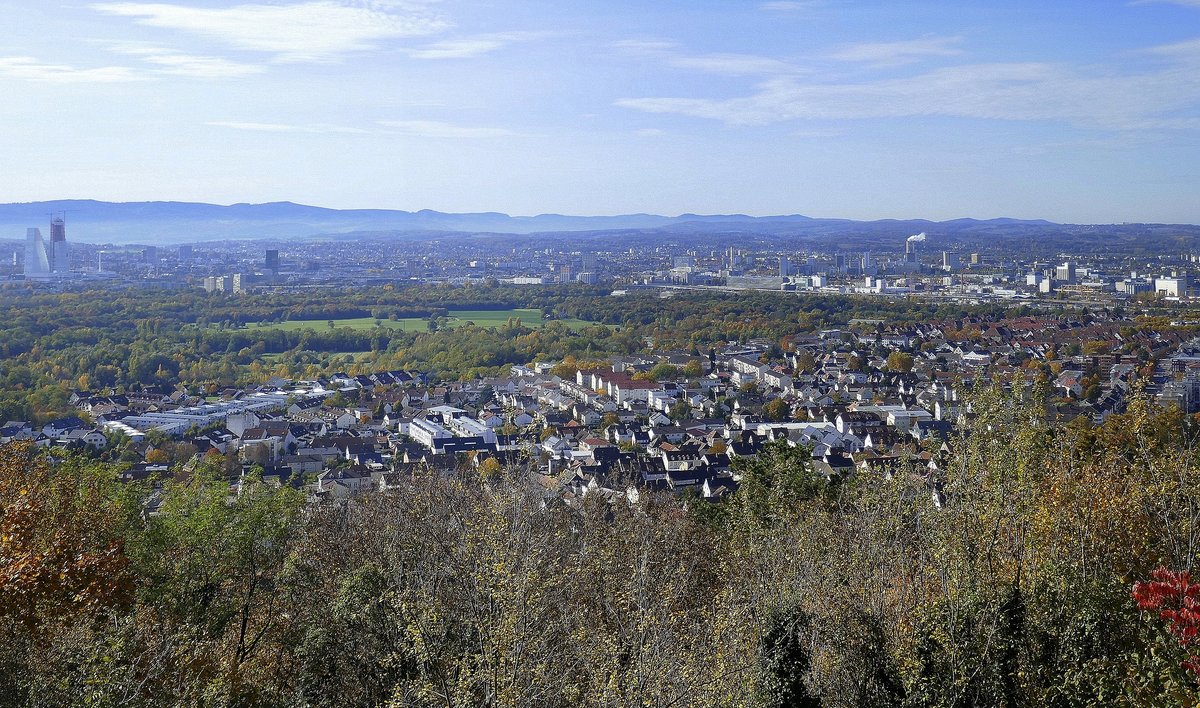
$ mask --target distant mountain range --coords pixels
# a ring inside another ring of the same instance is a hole
[[[635,230],[675,233],[754,232],[766,234],[804,233],[815,234],[852,230],[869,233],[925,230],[938,227],[947,232],[1001,228],[1007,230],[1040,229],[1056,225],[1040,220],[995,219],[984,221],[967,219],[939,222],[921,220],[860,222],[844,219],[816,219],[801,215],[765,216],[684,214],[672,217],[648,214],[609,216],[571,216],[555,214],[512,216],[501,213],[446,213],[423,209],[415,212],[374,209],[338,210],[284,202],[224,205],[178,202],[141,202],[119,203],[88,200],[60,200],[25,203],[0,204],[0,239],[23,239],[26,227],[39,226],[45,231],[52,214],[65,212],[70,240],[97,243],[181,243],[217,240],[302,238],[320,235],[402,233],[427,235],[434,232],[522,234]]]
[[[621,250],[636,245],[672,244],[713,251],[733,245],[749,248],[810,248],[827,252],[896,251],[910,234],[927,233],[928,241],[921,249],[927,253],[948,250],[989,253],[995,258],[1018,253],[1042,259],[1116,253],[1151,258],[1170,253],[1200,253],[1200,226],[1155,224],[1067,225],[1047,221],[1004,218],[981,220],[965,218],[937,222],[923,219],[861,221],[792,215],[755,217],[742,214],[665,216],[646,214],[611,216],[571,216],[551,214],[524,217],[495,213],[446,213],[434,211],[338,210],[282,202],[223,206],[202,203],[168,202],[118,203],[87,200],[64,200],[0,205],[0,241],[23,241],[27,227],[39,226],[47,236],[51,215],[65,213],[69,241],[97,244],[175,244],[231,240],[286,241],[300,239],[349,240],[471,238],[504,238],[513,234],[563,241],[600,251]]]

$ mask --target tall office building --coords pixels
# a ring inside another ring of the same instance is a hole
[[[51,272],[50,261],[44,240],[39,227],[27,228],[27,237],[24,258],[24,272],[26,277],[46,275]]]
[[[182,262],[188,262],[192,260],[193,256],[193,246],[189,245],[181,245],[178,249],[178,260]]]
[[[280,268],[279,251],[275,249],[268,249],[265,253],[265,270],[272,274],[278,274]]]
[[[62,217],[56,217],[51,220],[50,229],[49,259],[51,271],[57,273],[66,273],[70,271],[69,252],[69,247],[66,239],[65,222]]]

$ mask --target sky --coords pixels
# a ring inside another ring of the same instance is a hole
[[[0,203],[80,197],[115,201],[174,200],[219,203],[291,201],[328,207],[500,211],[512,214],[734,213],[856,218],[1042,218],[1069,223],[1200,222],[1200,0],[655,0],[290,0],[153,2],[0,0]]]

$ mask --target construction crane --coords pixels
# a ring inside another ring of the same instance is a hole
[[[81,211],[77,209],[69,209],[65,210],[60,210],[53,212],[45,214],[52,219],[61,214],[64,222],[65,222],[67,213],[71,213]]]

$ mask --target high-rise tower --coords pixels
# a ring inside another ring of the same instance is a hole
[[[50,229],[50,242],[48,250],[48,259],[50,263],[50,271],[57,273],[66,273],[70,271],[69,248],[66,238],[65,221],[62,217],[56,217],[51,220]]]
[[[50,273],[50,262],[40,228],[27,228],[27,237],[25,251],[25,261],[24,270],[26,277],[44,275]]]

